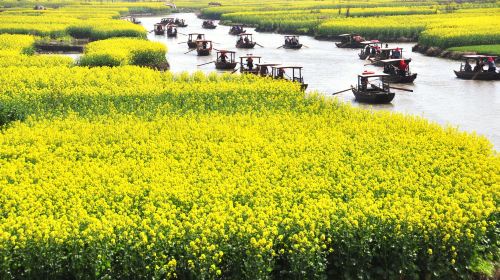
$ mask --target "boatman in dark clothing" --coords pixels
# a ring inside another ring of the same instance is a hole
[[[226,62],[227,58],[227,56],[225,52],[221,52],[219,58],[220,56],[220,61],[224,63]]]
[[[250,42],[249,38],[247,35],[244,40],[246,44],[249,44]]]
[[[277,77],[281,79],[285,78],[284,77],[285,72],[284,69],[280,68],[279,67]]]
[[[197,40],[202,40],[202,35],[200,34],[197,35]]]
[[[248,57],[246,60],[248,69],[251,70],[253,69],[253,61],[252,57]]]
[[[472,67],[467,59],[465,63],[464,70],[466,72],[472,72]]]
[[[488,63],[487,61],[488,68],[488,72],[496,72],[496,66],[493,58],[492,57],[488,57]]]
[[[361,77],[361,84],[362,90],[366,90],[367,88],[368,82],[368,78],[364,77]]]

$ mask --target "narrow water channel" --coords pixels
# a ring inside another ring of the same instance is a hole
[[[412,43],[392,43],[389,45],[403,47],[403,56],[412,58],[410,65],[411,71],[419,74],[414,84],[397,86],[413,89],[414,93],[397,91],[395,99],[388,105],[365,105],[355,102],[352,92],[348,91],[337,95],[340,100],[371,109],[395,111],[421,116],[443,125],[450,125],[469,132],[476,132],[487,137],[494,145],[497,151],[500,147],[500,81],[469,81],[457,79],[452,70],[460,68],[460,62],[451,60],[431,57],[411,52]],[[297,50],[276,49],[284,43],[283,34],[255,32],[254,28],[246,28],[247,32],[254,34],[254,41],[265,47],[256,46],[254,50],[243,50],[234,48],[237,37],[228,34],[229,27],[222,25],[213,30],[201,29],[202,21],[192,13],[181,13],[168,16],[184,18],[189,27],[177,29],[183,33],[205,33],[207,39],[215,42],[214,47],[218,49],[235,50],[238,57],[250,53],[264,57],[261,62],[303,66],[304,81],[309,84],[308,91],[317,91],[327,96],[334,92],[346,89],[356,82],[356,75],[364,70],[381,71],[381,67],[365,66],[366,62],[359,59],[357,55],[359,50],[337,48],[333,42],[317,40],[309,36],[301,36],[299,41],[308,47]],[[173,72],[201,70],[207,72],[216,71],[213,63],[199,67],[195,65],[215,60],[215,52],[209,57],[198,57],[195,51],[187,54],[186,36],[179,34],[178,38],[169,38],[150,33],[148,39],[165,43],[168,48],[168,59]],[[145,17],[140,19],[147,30],[152,30],[154,23],[159,22],[162,17]]]

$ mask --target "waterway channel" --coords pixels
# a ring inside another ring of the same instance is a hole
[[[397,91],[395,99],[388,105],[365,105],[355,102],[353,94],[349,91],[336,95],[342,101],[374,110],[387,110],[421,116],[443,125],[450,125],[469,132],[476,132],[487,137],[494,145],[496,150],[500,150],[500,81],[469,81],[457,79],[452,70],[460,68],[460,62],[446,59],[425,56],[419,53],[411,52],[412,43],[390,43],[389,45],[403,47],[403,56],[412,58],[410,65],[411,71],[419,74],[414,84],[397,86],[415,90],[412,92]],[[228,35],[229,27],[221,25],[212,30],[202,29],[202,20],[193,13],[180,13],[171,15],[186,20],[188,27],[177,29],[182,33],[205,33],[207,39],[215,42],[214,47],[218,49],[235,50],[238,57],[249,53],[263,57],[262,62],[304,66],[304,81],[309,84],[308,91],[316,91],[328,96],[334,92],[346,89],[356,82],[356,75],[365,70],[381,72],[381,68],[368,65],[357,57],[358,50],[337,48],[333,42],[317,40],[309,36],[300,36],[300,42],[307,46],[299,50],[276,49],[284,43],[282,34],[257,32],[252,28],[246,28],[248,33],[253,33],[254,41],[263,46],[250,50],[235,49],[236,36]],[[198,67],[196,65],[215,60],[215,51],[209,57],[197,57],[196,51],[185,54],[188,50],[186,42],[188,37],[181,34],[176,38],[169,38],[148,33],[149,40],[165,43],[168,48],[167,56],[173,72],[200,70],[206,72],[216,71],[213,63]],[[147,30],[152,30],[154,24],[160,21],[161,17],[144,17],[139,19]]]

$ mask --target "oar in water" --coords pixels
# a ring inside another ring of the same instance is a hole
[[[185,36],[187,36],[189,35],[179,32],[177,33],[183,35]]]
[[[404,91],[413,92],[413,90],[409,89],[401,88],[390,86],[391,89],[395,89]]]
[[[197,49],[193,49],[189,51],[184,53],[185,54],[189,53]]]
[[[309,48],[309,47],[303,44],[301,45],[307,48]]]
[[[275,49],[279,49],[283,47],[285,47],[283,45],[277,48]]]
[[[347,89],[333,93],[331,94],[334,95],[345,92],[351,90],[351,88],[350,88],[348,89]]]
[[[185,42],[180,42],[176,44],[182,44],[187,43],[187,41]]]
[[[232,74],[238,71],[240,69],[237,68],[230,73],[231,74]]]
[[[215,62],[216,61],[212,61],[205,63],[198,65],[197,64],[198,67],[201,66]]]
[[[265,47],[257,43],[255,44],[263,48]]]

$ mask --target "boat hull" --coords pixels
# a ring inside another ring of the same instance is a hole
[[[256,44],[255,42],[250,42],[252,43],[238,43],[236,44],[236,48],[250,49],[254,48]]]
[[[361,44],[356,42],[353,42],[349,43],[335,43],[335,45],[339,48],[361,48],[364,46]]]
[[[188,48],[192,49],[197,47],[197,46],[196,42],[193,41],[189,42],[189,41],[187,42]]]
[[[237,66],[237,62],[215,62],[215,65],[216,69],[221,70],[232,70]]]
[[[413,74],[403,76],[399,75],[391,75],[384,78],[385,81],[392,83],[413,83],[417,76],[417,72]]]
[[[207,56],[211,54],[211,50],[209,49],[201,49],[197,50],[197,55],[200,56]]]
[[[352,91],[355,97],[356,101],[363,103],[378,104],[382,104],[389,103],[393,100],[395,96],[395,92],[375,91],[358,91],[358,89],[353,87]]]
[[[303,45],[302,44],[292,45],[285,45],[287,44],[283,45],[283,48],[286,49],[301,49]]]
[[[255,68],[251,70],[245,69],[240,69],[240,73],[245,74],[255,74],[255,75],[259,74],[259,70]]]
[[[202,25],[202,28],[207,29],[214,29],[218,26],[213,25],[213,26],[206,25]]]
[[[177,33],[167,33],[167,37],[177,37]]]
[[[165,35],[165,31],[156,31],[155,29],[154,34],[157,35]]]
[[[238,31],[229,31],[229,34],[232,35],[239,35],[246,32],[246,30],[244,30],[240,32]]]
[[[454,71],[457,77],[457,78],[469,80],[485,80],[489,81],[496,80],[500,80],[500,73],[494,72],[472,72],[458,71]]]

